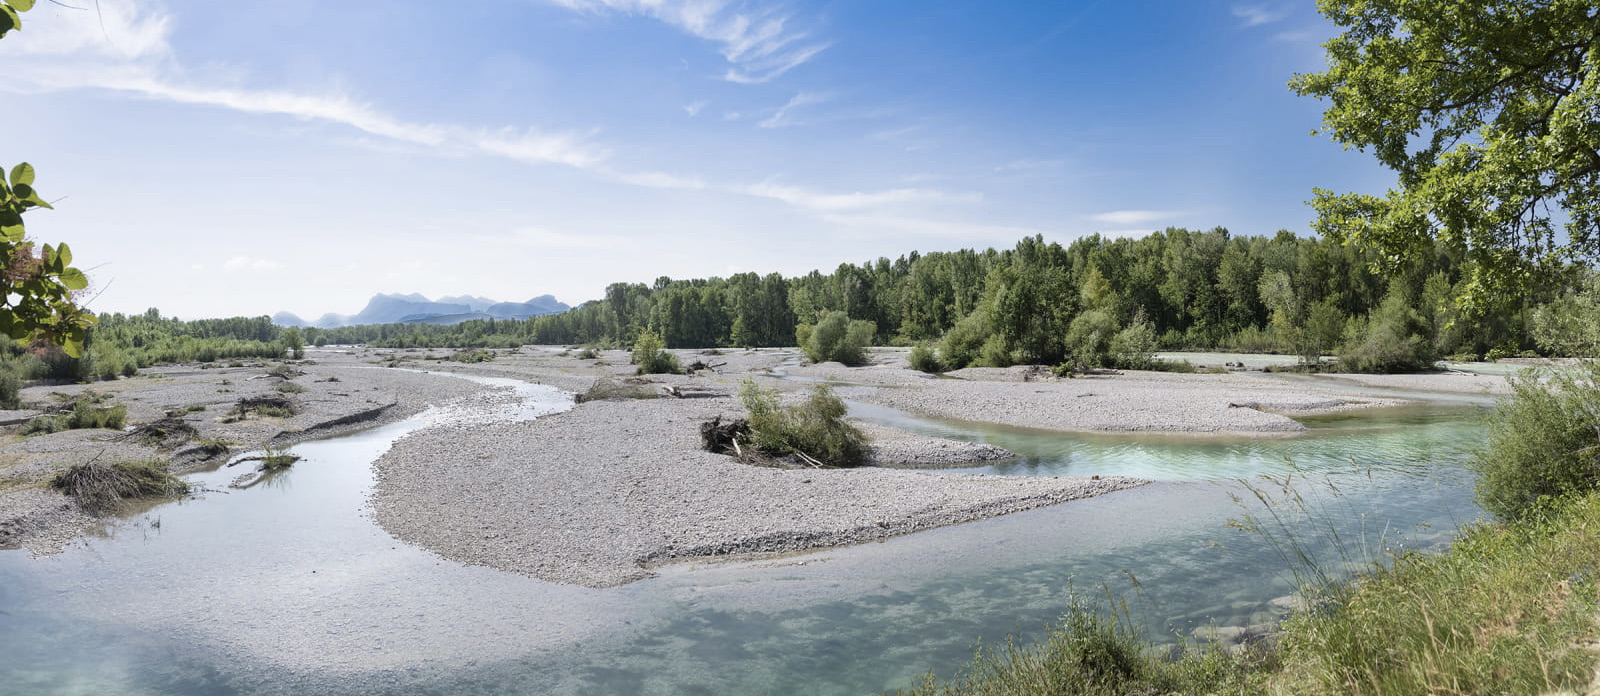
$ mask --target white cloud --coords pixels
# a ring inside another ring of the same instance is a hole
[[[700,100],[683,106],[684,111],[691,117],[695,117],[708,105],[708,101],[704,100]]]
[[[1180,212],[1172,211],[1131,210],[1122,210],[1089,215],[1088,219],[1098,222],[1122,226],[1139,225],[1180,216]]]
[[[222,265],[222,269],[226,271],[272,271],[281,270],[286,267],[281,263],[265,259],[258,259],[245,256],[237,256],[228,260]]]
[[[805,106],[823,103],[831,99],[831,95],[806,92],[799,92],[770,116],[756,124],[762,128],[776,128],[802,124],[790,116],[791,112]]]
[[[1233,5],[1232,10],[1233,16],[1244,21],[1244,27],[1253,27],[1281,21],[1289,15],[1288,11],[1280,6],[1268,4],[1259,4],[1255,5]]]
[[[284,90],[246,88],[191,79],[173,56],[167,38],[173,19],[155,10],[142,11],[122,2],[103,4],[104,30],[93,12],[61,8],[48,17],[29,17],[25,32],[19,32],[15,43],[7,36],[8,50],[21,46],[9,67],[12,79],[0,84],[0,90],[46,92],[79,89],[105,89],[184,104],[218,107],[246,113],[282,115],[304,120],[338,124],[397,143],[425,147],[439,154],[476,154],[496,156],[534,164],[559,164],[594,170],[609,154],[576,133],[546,133],[533,128],[476,128],[405,121],[344,95],[313,95]]]
[[[503,243],[542,250],[575,250],[598,251],[613,250],[627,243],[626,239],[611,235],[591,234],[552,230],[540,228],[522,228],[514,231],[507,235],[474,235],[476,241],[490,243]]]
[[[832,224],[849,227],[881,230],[888,233],[922,237],[935,236],[961,240],[968,244],[980,244],[979,240],[988,240],[992,243],[1002,243],[1043,233],[1042,230],[1027,227],[966,222],[947,219],[933,219],[911,216],[872,214],[829,214],[823,219]]]
[[[740,188],[738,192],[754,196],[775,199],[797,207],[820,212],[837,212],[913,204],[969,203],[981,200],[981,195],[974,193],[954,194],[935,190],[914,188],[903,188],[872,192],[856,192],[841,194],[820,193],[799,187],[765,182]]]
[[[765,83],[808,61],[832,44],[810,40],[806,33],[789,29],[790,16],[769,8],[752,7],[750,3],[734,3],[727,0],[550,0],[556,4],[575,11],[590,12],[610,11],[647,16],[663,22],[696,37],[719,44],[721,54],[731,66],[722,77],[727,81],[744,84]]]
[[[611,179],[618,182],[648,188],[690,190],[702,190],[708,188],[708,184],[696,177],[678,175],[662,172],[615,172],[610,174]]]

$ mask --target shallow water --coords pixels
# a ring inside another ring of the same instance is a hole
[[[305,459],[268,485],[207,495],[155,508],[53,558],[33,559],[18,550],[0,555],[0,694],[423,693],[870,693],[901,686],[931,667],[947,674],[964,662],[976,640],[994,641],[1015,630],[1031,636],[1068,606],[1070,593],[1111,591],[1129,598],[1131,614],[1158,639],[1206,625],[1243,625],[1273,618],[1266,601],[1293,591],[1293,576],[1269,543],[1225,525],[1249,511],[1265,516],[1251,491],[1229,477],[1250,477],[1258,490],[1277,490],[1271,474],[1309,497],[1316,521],[1286,513],[1307,544],[1328,548],[1328,528],[1338,529],[1350,551],[1331,562],[1444,543],[1455,526],[1477,516],[1460,463],[1480,437],[1471,411],[1424,409],[1318,420],[1311,435],[1284,439],[1183,440],[1143,436],[1073,436],[929,422],[886,411],[857,415],[928,432],[991,441],[1028,456],[993,469],[1028,475],[1133,474],[1162,482],[1099,498],[869,544],[782,559],[663,568],[658,578],[608,590],[565,586],[449,562],[393,540],[364,515],[372,460],[422,419],[292,448]],[[560,408],[562,396],[524,386],[545,405],[531,410]],[[196,480],[219,490],[237,473],[227,469]],[[469,408],[446,419],[482,413]]]

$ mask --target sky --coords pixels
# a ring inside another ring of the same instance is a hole
[[[374,293],[467,294],[514,302],[549,293],[572,305],[600,297],[609,283],[776,272],[794,275],[918,251],[1005,248],[1032,234],[1064,244],[1088,234],[1140,236],[1169,226],[1228,229],[1237,236],[1310,231],[1312,188],[1382,192],[1393,182],[1369,157],[1313,135],[1326,104],[1291,93],[1286,80],[1327,65],[1320,43],[1336,33],[1308,0],[1254,4],[1189,0],[998,2],[623,0],[323,1],[65,0],[38,3],[0,43],[0,165],[31,162],[41,195],[57,207],[26,216],[30,238],[69,245],[93,284],[86,298],[94,312],[161,312],[186,319],[242,315],[356,313]]]

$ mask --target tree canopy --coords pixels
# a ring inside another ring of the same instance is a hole
[[[1392,266],[1432,253],[1435,239],[1462,254],[1474,265],[1464,301],[1469,309],[1482,309],[1487,300],[1516,295],[1538,273],[1571,261],[1589,262],[1600,256],[1600,8],[1591,0],[1319,0],[1319,11],[1344,31],[1325,44],[1330,68],[1322,73],[1296,75],[1289,85],[1298,93],[1331,100],[1322,130],[1342,145],[1368,151],[1397,174],[1397,186],[1383,196],[1315,190],[1316,232],[1334,239],[1368,244],[1382,251],[1381,261]]]
[[[94,322],[94,316],[77,304],[73,294],[87,287],[87,278],[80,270],[71,266],[72,256],[67,244],[53,246],[45,243],[39,251],[27,238],[22,214],[30,209],[51,207],[34,188],[35,169],[25,161],[10,169],[9,178],[0,178],[0,294],[0,334],[17,340],[40,334],[60,345],[70,356],[81,354],[86,329]],[[20,27],[18,13],[33,8],[33,0],[0,0],[0,37]]]

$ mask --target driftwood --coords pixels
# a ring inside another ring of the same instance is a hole
[[[713,453],[729,455],[743,463],[758,466],[781,468],[831,468],[823,462],[797,450],[781,456],[775,456],[752,447],[747,450],[741,444],[741,439],[748,445],[750,438],[749,420],[741,418],[724,421],[719,414],[710,421],[701,422],[700,430],[703,449]]]
[[[717,368],[727,365],[726,361],[718,363],[713,363],[709,364],[700,360],[696,360],[685,367],[686,371],[692,374],[696,372],[707,370],[715,372]]]
[[[182,445],[198,435],[197,429],[182,419],[175,417],[168,417],[141,425],[114,438],[121,441],[134,440],[163,449],[170,450]]]
[[[720,454],[730,454],[742,459],[745,455],[738,441],[742,438],[748,440],[750,431],[748,420],[741,418],[724,422],[720,414],[711,420],[702,423],[700,427],[703,448],[707,451]]]

